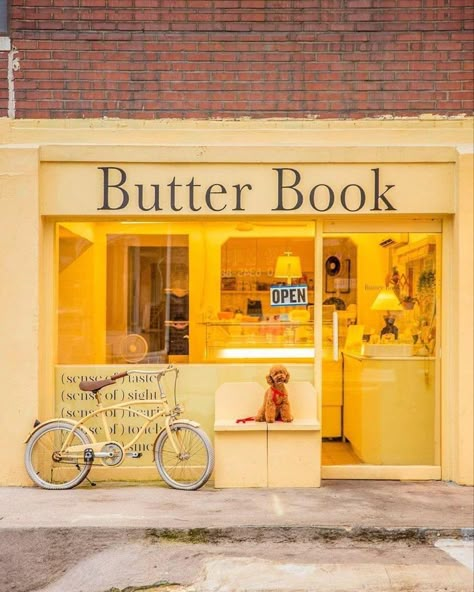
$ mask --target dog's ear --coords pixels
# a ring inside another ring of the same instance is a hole
[[[287,370],[286,373],[285,383],[288,383],[290,378],[290,374]]]
[[[274,383],[273,379],[271,375],[272,374],[270,374],[266,376],[266,380],[269,385],[273,385]]]

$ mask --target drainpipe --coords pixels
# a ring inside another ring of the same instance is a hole
[[[15,101],[14,78],[14,73],[20,69],[20,65],[19,58],[15,55],[19,52],[13,45],[9,51],[8,58],[8,75],[7,73],[8,81],[8,117],[14,120],[15,116]]]

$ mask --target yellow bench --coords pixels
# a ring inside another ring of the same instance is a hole
[[[252,421],[237,423],[237,419],[254,416],[262,403],[265,389],[256,382],[223,383],[216,392],[215,401],[214,445],[215,449],[215,488],[241,487],[320,487],[321,443],[320,423],[317,419],[317,401],[315,389],[309,382],[290,382],[287,386],[294,420],[290,423],[276,422],[272,424]]]

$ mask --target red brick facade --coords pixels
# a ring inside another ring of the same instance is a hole
[[[14,106],[16,118],[82,118],[113,117],[141,119],[164,118],[254,118],[277,117],[359,118],[385,115],[412,116],[428,113],[451,115],[473,112],[473,0],[63,0],[10,0],[10,38],[18,53],[20,69],[14,73]],[[7,52],[0,52],[0,116],[7,115]]]
[[[8,53],[5,51],[0,51],[0,117],[7,116],[8,112],[8,82],[7,78],[8,58]]]

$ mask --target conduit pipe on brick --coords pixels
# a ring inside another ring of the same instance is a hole
[[[14,120],[16,107],[15,100],[14,73],[20,69],[20,64],[18,56],[17,58],[18,51],[15,46],[12,46],[11,50],[9,51],[8,58],[8,117]]]

